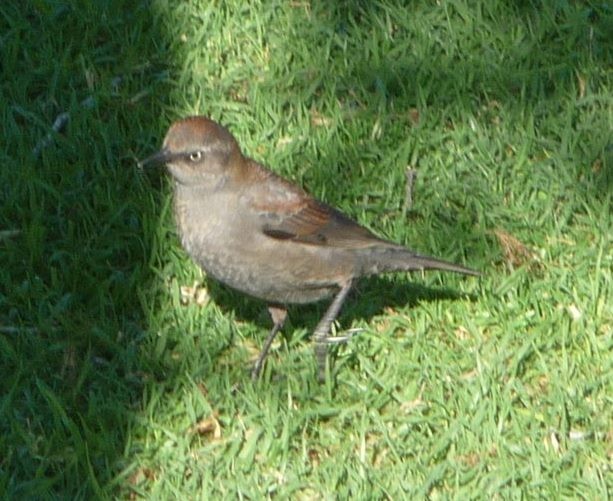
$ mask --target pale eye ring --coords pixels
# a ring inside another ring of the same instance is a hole
[[[197,162],[201,160],[202,158],[202,151],[198,150],[199,151],[195,151],[189,154],[189,159],[194,162]]]

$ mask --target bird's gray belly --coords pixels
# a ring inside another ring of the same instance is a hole
[[[231,238],[224,239],[224,245],[220,245],[217,232],[213,231],[213,236],[201,230],[197,235],[188,236],[184,231],[181,236],[182,245],[195,262],[208,274],[228,286],[255,297],[274,303],[310,303],[329,297],[338,290],[338,285],[333,278],[310,276],[317,264],[311,255],[289,250],[286,256],[277,248],[273,259],[266,248],[262,248],[262,242],[237,242]],[[271,240],[263,235],[262,239]],[[278,243],[282,246],[288,244]]]

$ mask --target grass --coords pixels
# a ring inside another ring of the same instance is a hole
[[[613,12],[606,2],[575,1],[321,2],[40,1],[0,4],[1,119],[0,296],[0,496],[7,499],[175,498],[422,499],[610,499],[613,493],[613,363],[612,204],[613,174]],[[155,151],[173,119],[193,113],[208,114],[228,126],[248,153],[381,234],[423,252],[483,269],[482,280],[440,274],[387,276],[363,281],[343,311],[338,328],[360,327],[364,331],[335,352],[335,379],[319,386],[308,335],[326,305],[291,309],[284,339],[275,345],[261,383],[250,383],[248,369],[270,326],[262,305],[206,279],[181,249],[173,229],[169,182],[161,172],[139,172],[134,161]],[[418,169],[413,206],[404,211],[405,167]],[[68,126],[44,142],[56,118],[68,111]]]

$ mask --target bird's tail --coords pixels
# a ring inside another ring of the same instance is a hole
[[[432,257],[418,254],[406,248],[398,246],[371,248],[368,253],[362,256],[364,258],[362,262],[364,266],[363,271],[364,274],[375,274],[379,273],[401,271],[436,270],[449,271],[462,274],[477,276],[482,275],[478,271],[456,264]]]

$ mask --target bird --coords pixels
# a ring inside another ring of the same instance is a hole
[[[252,380],[258,380],[273,341],[287,319],[287,305],[312,303],[332,297],[328,308],[317,324],[312,336],[317,364],[318,379],[323,382],[330,369],[327,352],[332,324],[335,320],[353,285],[360,277],[384,273],[433,269],[478,276],[479,272],[470,268],[418,253],[404,246],[379,237],[337,209],[315,198],[298,185],[278,175],[260,163],[244,155],[236,139],[227,128],[205,116],[190,116],[171,123],[159,151],[139,162],[140,167],[164,163],[174,182],[174,214],[181,244],[193,260],[210,276],[229,287],[266,302],[273,324],[251,372]]]

